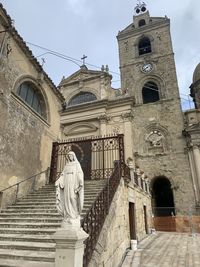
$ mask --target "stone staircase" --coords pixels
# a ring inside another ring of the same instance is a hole
[[[55,185],[46,185],[46,186],[28,195],[24,198],[17,201],[17,203],[7,207],[6,209],[1,210],[0,215],[0,266],[9,267],[7,266],[30,267],[53,267],[55,260],[55,244],[51,237],[51,235],[55,232],[56,228],[60,227],[61,222],[61,218],[56,209],[55,202]],[[104,186],[106,181],[104,179],[99,181],[85,181],[85,193],[84,206],[82,216],[83,217],[91,206],[97,196]]]

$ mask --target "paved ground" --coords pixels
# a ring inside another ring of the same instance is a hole
[[[191,234],[175,233],[163,233],[159,232],[149,236],[139,243],[138,248],[135,252],[129,251],[122,266],[123,267],[200,267],[200,233],[192,237]]]

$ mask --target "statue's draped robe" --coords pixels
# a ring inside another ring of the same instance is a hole
[[[72,219],[76,219],[80,218],[80,215],[83,208],[84,191],[83,188],[84,185],[83,172],[79,163],[74,153],[74,161],[70,162],[67,162],[62,173],[59,178],[55,183],[56,187],[56,192],[57,198],[56,199],[57,208],[59,212],[64,218],[64,220]]]

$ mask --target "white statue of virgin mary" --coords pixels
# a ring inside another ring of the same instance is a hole
[[[56,189],[56,202],[57,208],[59,212],[63,218],[63,222],[61,227],[68,225],[80,226],[80,215],[83,208],[84,194],[84,175],[80,164],[76,157],[75,152],[69,151],[66,157],[66,164],[59,178],[55,183]]]

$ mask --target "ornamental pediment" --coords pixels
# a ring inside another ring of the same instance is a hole
[[[59,86],[69,85],[67,84],[69,84],[78,82],[83,81],[90,79],[100,79],[98,78],[102,75],[104,75],[107,73],[100,71],[84,70],[79,70],[67,78],[63,77],[63,78]]]

